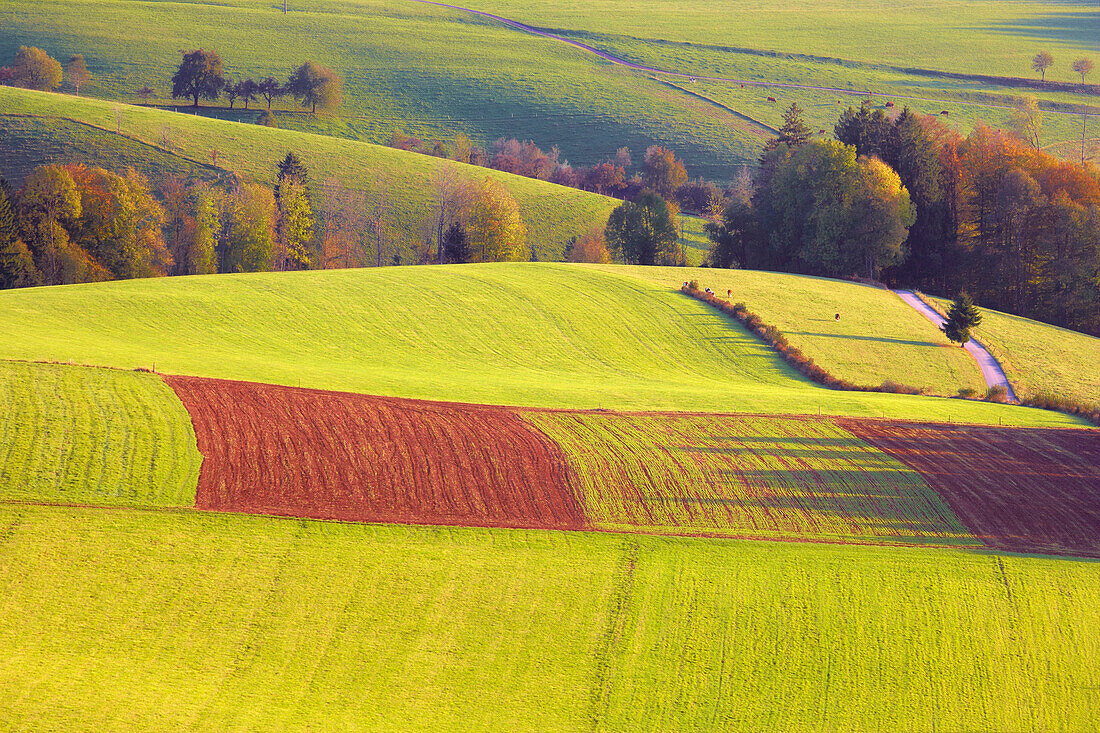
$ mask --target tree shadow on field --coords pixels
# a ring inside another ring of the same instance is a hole
[[[1033,18],[1015,19],[991,26],[972,29],[1008,35],[1025,36],[1045,40],[1066,42],[1079,47],[1096,49],[1100,38],[1100,9],[1092,12],[1072,12],[1055,14]],[[1062,72],[1067,75],[1071,74],[1068,61],[1062,65]],[[1089,5],[1095,8],[1095,0],[1082,0],[1078,5]],[[1021,75],[1028,70],[1021,68]]]
[[[801,331],[791,331],[788,335],[802,335],[810,337],[827,338],[871,342],[891,343],[905,345],[939,348],[945,345],[927,341],[923,341],[899,339],[886,337],[877,337]]]

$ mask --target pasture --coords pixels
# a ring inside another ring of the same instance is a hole
[[[960,400],[827,390],[809,382],[728,317],[671,289],[622,274],[560,264],[499,264],[205,276],[30,289],[0,293],[0,358],[67,361],[125,368],[157,366],[157,371],[382,395],[506,405],[723,412],[838,414],[1013,425],[1077,425],[1079,421],[1055,412]]]
[[[582,729],[781,730],[1086,730],[1097,726],[1095,694],[1084,673],[1100,665],[1100,565],[1093,562],[950,550],[772,543],[565,532],[360,525],[199,513],[0,506],[0,586],[6,612],[0,617],[0,706],[8,725],[73,730],[195,728],[450,730]]]
[[[83,52],[95,77],[87,93],[112,100],[132,99],[135,90],[147,84],[157,92],[157,103],[169,105],[168,82],[181,48],[213,47],[224,55],[230,77],[284,77],[307,57],[337,69],[346,79],[344,107],[334,116],[313,118],[286,102],[278,114],[281,126],[379,143],[399,129],[425,138],[449,138],[461,131],[485,146],[500,136],[533,140],[546,150],[556,144],[575,165],[601,162],[625,145],[639,161],[647,145],[665,144],[680,151],[693,174],[724,181],[755,159],[765,136],[745,116],[775,127],[790,100],[808,108],[811,125],[830,128],[840,110],[836,92],[755,88],[701,83],[697,90],[732,108],[733,112],[642,73],[615,66],[581,50],[460,11],[410,1],[374,0],[321,0],[283,15],[275,5],[259,0],[143,4],[117,0],[47,0],[31,4],[0,1],[0,22],[10,31],[0,42],[0,56],[8,58],[20,44],[39,45],[58,57]],[[476,9],[494,11],[641,63],[701,76],[719,76],[758,82],[837,87],[852,94],[844,102],[856,104],[865,90],[930,98],[912,105],[934,112],[947,107],[964,133],[978,120],[1004,126],[1021,91],[997,82],[972,78],[973,73],[1033,77],[1028,60],[1040,49],[1052,50],[1057,60],[1048,77],[1061,82],[1075,81],[1069,66],[1076,55],[1097,55],[1100,15],[1078,2],[933,2],[919,5],[843,0],[809,8],[789,2],[764,7],[741,1],[702,5],[675,1],[647,3],[643,14],[622,0],[576,6],[559,0],[549,3],[478,3]],[[1046,143],[1064,148],[1080,137],[1079,118],[1049,115]],[[1040,91],[1048,105],[1098,104],[1096,97],[1061,91]],[[255,118],[256,112],[207,111],[233,120]],[[119,43],[118,28],[128,28],[126,43]],[[993,106],[969,107],[974,100]],[[780,105],[765,102],[777,94]]]
[[[975,330],[975,337],[990,349],[998,359],[1022,398],[1046,394],[1067,397],[1086,404],[1100,404],[1100,338],[989,309],[981,309],[983,321]],[[950,301],[942,299],[932,300],[945,314],[950,305]]]

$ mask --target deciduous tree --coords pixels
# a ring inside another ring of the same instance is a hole
[[[64,71],[64,76],[69,86],[73,88],[78,96],[82,86],[90,82],[92,77],[87,67],[83,56],[78,54],[71,56],[66,64]]]
[[[63,75],[61,64],[40,48],[21,46],[15,55],[14,61],[11,67],[11,82],[13,86],[42,91],[53,91],[61,85]]]
[[[225,204],[226,233],[221,243],[218,269],[223,272],[257,272],[269,270],[273,263],[273,248],[276,216],[274,196],[270,188],[259,184],[243,184],[227,197]],[[205,212],[200,198],[198,216],[200,232],[205,229]]]
[[[519,261],[525,260],[527,255],[526,242],[527,228],[520,214],[518,205],[507,188],[488,176],[472,190],[468,215],[465,227],[469,240],[470,262]]]
[[[1045,71],[1052,66],[1054,62],[1054,58],[1049,52],[1041,51],[1032,59],[1032,68],[1041,74],[1041,80],[1045,81]]]
[[[311,61],[305,61],[290,77],[286,85],[287,91],[299,101],[303,107],[311,107],[311,113],[315,114],[319,105],[324,110],[331,110],[340,105],[342,90],[342,80],[333,70]]]
[[[1086,76],[1091,73],[1094,67],[1094,62],[1090,59],[1086,57],[1082,57],[1075,60],[1072,65],[1073,71],[1080,75],[1082,84],[1084,84]]]
[[[172,98],[193,98],[193,106],[198,107],[200,98],[207,99],[212,101],[218,98],[226,85],[222,61],[216,52],[199,49],[183,54],[183,58],[172,79]]]
[[[658,146],[652,146],[647,149],[643,166],[643,179],[646,185],[662,197],[666,199],[671,199],[675,193],[687,180],[687,173],[684,165],[671,150]]]
[[[620,255],[627,264],[654,265],[682,265],[686,263],[680,246],[676,219],[667,202],[654,192],[646,192],[632,202],[625,202],[612,211],[605,229],[605,235],[608,246]]]

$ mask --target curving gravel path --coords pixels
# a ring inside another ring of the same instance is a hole
[[[946,105],[968,106],[995,109],[1017,109],[1013,106],[909,95],[887,94],[865,90],[860,91],[849,88],[838,88],[790,83],[767,82],[694,74],[669,70],[638,64],[616,56],[579,41],[547,32],[511,19],[487,12],[430,0],[410,0],[417,3],[450,9],[491,19],[524,32],[565,43],[589,52],[609,62],[639,71],[686,79],[739,84],[743,86],[796,89],[827,92],[864,97],[871,96],[894,99],[934,102]],[[1044,113],[1078,117],[1081,113],[1044,109]]]
[[[976,361],[986,382],[989,387],[1002,386],[1006,388],[1008,400],[1015,403],[1019,401],[1001,366],[988,350],[972,338],[964,347]],[[895,292],[901,299],[939,327],[945,322],[943,317],[918,297],[913,291],[905,290],[896,290]]]

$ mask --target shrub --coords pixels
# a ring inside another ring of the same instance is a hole
[[[978,390],[968,387],[964,387],[959,389],[957,397],[964,399],[974,399],[978,398],[980,394]]]
[[[1004,403],[1008,401],[1008,389],[1002,385],[995,385],[988,388],[984,397],[985,401]]]

